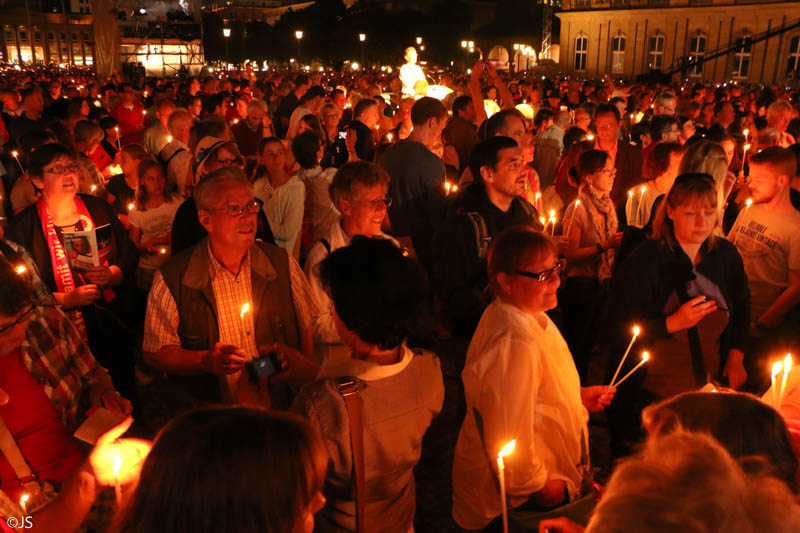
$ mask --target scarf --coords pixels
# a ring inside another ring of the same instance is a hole
[[[65,251],[43,198],[39,198],[36,205],[50,254],[53,272],[58,292],[68,293],[76,288],[74,277]],[[74,199],[79,217],[79,224],[84,232],[96,229],[95,225],[88,210],[80,197],[75,195]],[[64,310],[73,321],[82,339],[88,342],[88,337],[82,313],[80,309]],[[113,292],[107,289],[102,292],[107,302],[113,297]],[[110,245],[107,248],[99,251],[100,258],[107,257]],[[104,259],[103,264],[107,266],[108,261]]]
[[[593,191],[591,187],[587,186],[582,188],[580,193],[582,204],[586,208],[593,226],[597,235],[598,243],[603,243],[617,232],[618,226],[618,222],[614,204],[608,195],[599,196]],[[608,249],[599,256],[598,265],[598,279],[602,281],[611,277],[614,257],[614,249]]]

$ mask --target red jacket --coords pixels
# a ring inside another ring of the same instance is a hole
[[[140,103],[135,102],[133,110],[128,109],[121,104],[111,110],[111,116],[115,118],[119,123],[121,142],[123,146],[132,143],[141,143],[142,137],[144,130],[144,109]]]

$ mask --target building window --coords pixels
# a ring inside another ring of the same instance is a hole
[[[692,61],[699,61],[691,67],[689,71],[690,76],[702,76],[702,58],[706,50],[707,38],[703,35],[698,34],[692,37],[690,41],[689,59]]]
[[[72,33],[71,38],[72,36],[72,41],[73,43],[77,43],[78,41],[78,37],[77,33]]]
[[[20,32],[19,30],[19,36],[20,42],[25,43],[29,42],[28,41],[28,35],[26,31],[21,30]]]
[[[651,70],[658,70],[662,68],[663,64],[663,60],[665,39],[663,35],[658,34],[651,37],[649,41],[649,63],[648,65]]]
[[[790,42],[788,59],[786,71],[786,77],[791,78],[796,77],[796,73],[800,68],[800,36],[795,36],[791,38]]]
[[[588,37],[584,35],[579,35],[575,40],[575,47],[574,70],[577,71],[585,71],[586,69],[588,42]]]
[[[47,37],[49,41],[55,40],[55,34],[52,32],[48,32]]]
[[[626,46],[626,36],[619,34],[612,38],[612,66],[611,70],[613,74],[622,74],[624,70],[624,58]]]
[[[738,38],[736,42],[736,52],[734,53],[733,62],[732,76],[736,78],[748,78],[750,73],[749,71],[751,62],[752,50],[752,39],[749,35],[744,37]]]
[[[38,44],[41,44],[42,42],[42,36],[41,32],[37,32],[39,31],[35,32],[34,33],[34,42]]]

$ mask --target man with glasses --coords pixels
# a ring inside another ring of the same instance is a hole
[[[597,131],[597,135],[594,148],[606,151],[614,163],[617,173],[610,196],[612,200],[618,209],[618,215],[621,214],[620,227],[624,225],[625,216],[624,209],[628,190],[637,185],[641,182],[642,155],[640,148],[620,140],[618,134],[621,118],[617,107],[612,104],[600,104],[595,111],[595,124]]]
[[[387,196],[390,178],[386,171],[372,163],[361,161],[346,163],[334,176],[329,188],[331,200],[341,214],[341,218],[334,223],[326,235],[312,246],[305,264],[305,270],[318,306],[318,311],[313,318],[316,359],[320,360],[333,353],[347,354],[334,322],[331,306],[331,301],[322,284],[317,267],[332,251],[350,244],[351,240],[357,235],[387,239],[400,246],[392,237],[382,232],[381,228],[387,213],[387,207],[391,205],[391,199]]]
[[[205,403],[254,403],[266,406],[271,405],[270,392],[264,380],[253,380],[245,369],[245,363],[265,355],[262,350],[277,343],[311,354],[313,343],[311,319],[316,309],[307,281],[297,262],[282,249],[256,240],[257,215],[260,208],[254,197],[251,185],[241,168],[227,167],[216,170],[199,182],[194,191],[199,221],[208,233],[208,238],[175,256],[156,272],[147,307],[143,348],[145,362],[172,375],[168,385],[175,399],[173,410],[179,410]],[[288,406],[274,398],[281,408]]]
[[[128,83],[121,83],[118,87],[118,92],[121,99],[120,103],[112,109],[110,113],[119,123],[121,144],[124,145],[134,143],[140,143],[144,129],[144,109],[141,103],[136,100],[136,95],[133,86]]]
[[[662,115],[667,115],[674,116],[677,110],[678,100],[675,94],[666,91],[657,95],[653,104],[653,116]]]

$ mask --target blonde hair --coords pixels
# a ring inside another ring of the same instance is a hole
[[[685,205],[693,201],[703,203],[719,212],[718,205],[718,196],[711,176],[704,173],[679,174],[667,195],[665,201],[661,203],[655,217],[652,237],[664,243],[671,249],[676,249],[680,246],[675,236],[674,224],[667,214],[667,208],[675,209],[680,206]],[[713,249],[716,244],[716,237],[713,231],[706,240],[709,249]]]
[[[790,103],[784,100],[776,100],[770,104],[766,111],[766,117],[768,124],[771,124],[775,119],[778,114],[784,111],[792,112],[793,108]]]
[[[700,141],[688,148],[681,161],[678,174],[704,173],[710,175],[713,179],[717,194],[717,201],[716,206],[720,214],[720,219],[726,203],[725,190],[725,182],[728,171],[728,162],[723,148],[718,144],[707,141]]]
[[[596,508],[587,529],[587,533],[673,533],[753,533],[767,531],[774,533],[800,533],[800,509],[786,486],[776,479],[759,475],[747,475],[720,444],[708,435],[680,430],[669,435],[650,439],[641,452],[620,464],[614,473],[599,504]]]

